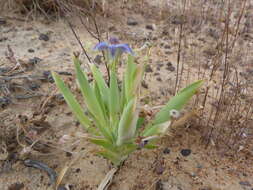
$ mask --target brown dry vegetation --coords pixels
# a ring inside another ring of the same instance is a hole
[[[2,8],[10,10],[16,14],[27,15],[31,20],[43,16],[50,20],[53,16],[62,17],[71,28],[73,35],[85,31],[93,42],[107,39],[111,35],[115,35],[136,47],[140,47],[144,42],[149,41],[153,46],[150,60],[150,64],[153,71],[152,75],[145,76],[145,81],[149,86],[149,95],[143,97],[143,101],[147,102],[151,107],[163,104],[177,91],[191,82],[198,79],[205,79],[205,85],[187,108],[185,113],[197,110],[196,117],[188,119],[184,128],[179,130],[171,140],[162,144],[176,146],[175,143],[184,144],[184,133],[186,134],[188,143],[199,144],[208,150],[218,152],[221,157],[240,164],[238,168],[246,169],[247,164],[252,164],[253,151],[253,97],[253,6],[252,1],[248,0],[203,1],[199,0],[188,1],[184,0],[158,1],[111,1],[104,4],[102,0],[89,1],[73,0],[58,1],[48,0],[10,0],[0,2]],[[153,161],[148,159],[143,163],[138,163],[147,155],[153,157],[160,162],[159,152],[143,153],[139,155],[136,154],[127,161],[116,178],[112,188],[120,189],[121,179],[133,180],[136,176],[138,182],[145,184],[129,185],[129,189],[147,189],[151,184],[145,186],[146,181],[155,178],[152,184],[157,182],[157,176],[141,176],[140,179],[135,175],[128,177],[121,172],[129,172],[127,167],[141,171]],[[169,61],[173,62],[172,66],[175,68],[172,75],[167,76],[165,72],[155,75],[161,70],[165,70],[165,66],[158,67],[156,63],[164,63]],[[145,30],[140,26],[136,28],[125,25],[129,17],[143,26],[155,24],[155,28],[150,31]],[[0,134],[6,141],[5,145],[8,151],[8,142],[16,138],[16,132],[12,134],[12,138],[8,138],[9,131],[1,130],[3,134]],[[92,56],[86,48],[80,47],[87,62]],[[47,126],[46,120],[40,119],[41,124]],[[175,169],[174,165],[170,167],[171,160],[167,160],[170,169]],[[81,37],[77,35],[75,39],[81,43]],[[74,78],[68,79],[69,84],[73,84]],[[62,109],[62,105],[56,108],[53,112]],[[8,125],[15,118],[9,118]],[[106,170],[106,164],[102,163],[103,169]],[[192,185],[192,189],[199,187]],[[1,90],[1,96],[5,96]],[[167,173],[163,175],[174,175]],[[13,150],[12,146],[9,150]]]

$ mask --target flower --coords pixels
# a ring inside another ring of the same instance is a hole
[[[128,44],[120,44],[118,39],[116,38],[110,38],[109,43],[109,44],[106,42],[101,42],[97,44],[94,48],[94,50],[102,51],[106,51],[112,59],[113,58],[120,56],[123,53],[128,53],[132,55],[134,55],[133,51],[132,50]]]

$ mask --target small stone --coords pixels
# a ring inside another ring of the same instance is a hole
[[[60,71],[57,73],[61,75],[72,76],[72,73],[67,71]]]
[[[66,157],[71,157],[72,155],[72,153],[68,152],[66,152]]]
[[[165,148],[163,151],[164,154],[170,154],[170,149],[169,148]]]
[[[170,45],[166,45],[165,44],[164,49],[170,49],[172,47]]]
[[[34,65],[42,61],[43,60],[37,57],[33,57],[35,58],[29,59],[28,64],[30,64]]]
[[[7,97],[0,97],[0,106],[1,108],[5,108],[7,106],[11,103],[11,100]]]
[[[153,70],[151,66],[150,65],[146,65],[145,70],[145,72],[153,72]]]
[[[249,186],[250,188],[251,184],[247,181],[240,181],[239,184],[243,186]]]
[[[127,25],[134,26],[138,25],[138,22],[132,18],[128,18],[127,23]]]
[[[216,39],[218,39],[220,35],[219,35],[218,31],[214,30],[216,29],[210,28],[207,30],[207,34],[213,38]]]
[[[176,25],[180,25],[186,23],[186,19],[184,15],[176,15],[172,17],[171,23]]]
[[[29,88],[34,91],[35,90],[36,90],[41,87],[40,86],[40,85],[34,82],[32,82],[28,84]]]
[[[200,164],[197,164],[196,168],[201,169],[204,167]]]
[[[75,171],[77,172],[75,173],[78,173],[82,170],[79,168],[78,167]]]
[[[165,54],[170,55],[174,53],[170,51],[165,51]]]
[[[158,67],[163,67],[163,64],[162,63],[158,63],[157,66]]]
[[[167,66],[166,68],[167,70],[172,72],[175,71],[175,67],[171,65],[172,66]]]
[[[48,41],[49,41],[49,36],[46,34],[41,33],[39,36],[39,40]]]
[[[166,64],[168,68],[169,67],[173,65],[171,64],[173,63],[169,62]]]
[[[29,49],[28,50],[29,53],[34,53],[35,51],[35,50],[31,48]]]
[[[185,157],[190,155],[191,154],[191,150],[189,149],[182,149],[181,152],[182,156],[186,156]]]
[[[157,77],[156,80],[160,82],[163,80],[159,77]]]
[[[8,187],[8,190],[22,190],[24,188],[24,184],[22,183],[17,182],[13,184]]]
[[[55,100],[59,103],[63,103],[64,102],[64,98],[62,94],[58,93],[60,94],[57,94],[54,96]]]
[[[44,70],[43,75],[46,79],[48,82],[53,83],[54,83],[54,80],[50,71],[45,71]]]
[[[0,42],[3,42],[9,39],[6,37],[2,37],[1,39],[0,37]]]
[[[148,84],[144,81],[143,80],[141,84],[143,88],[148,89]]]
[[[147,24],[146,27],[146,29],[151,30],[155,30],[155,25],[153,24]]]
[[[99,55],[98,55],[94,58],[94,62],[98,64],[99,66],[102,62],[102,60],[103,56]]]
[[[0,25],[4,25],[8,23],[7,22],[4,18],[0,18]]]

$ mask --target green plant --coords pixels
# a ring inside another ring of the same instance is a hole
[[[154,147],[151,142],[165,134],[170,125],[171,115],[172,110],[180,110],[196,92],[201,85],[203,81],[198,81],[190,85],[181,91],[166,104],[156,115],[152,121],[145,127],[142,126],[144,118],[139,116],[139,104],[140,86],[143,74],[144,64],[135,64],[133,55],[129,55],[127,60],[124,74],[121,86],[119,83],[116,68],[110,69],[110,82],[106,81],[99,70],[95,65],[90,66],[93,76],[93,82],[89,83],[87,76],[82,70],[80,66],[80,62],[78,58],[74,56],[74,62],[77,80],[87,108],[87,114],[64,83],[57,74],[53,72],[53,77],[57,85],[64,97],[67,103],[77,118],[80,122],[90,134],[88,138],[91,142],[102,147],[102,151],[98,152],[99,154],[108,159],[116,166],[122,163],[128,156],[132,152],[141,146],[145,148],[150,148]],[[137,139],[141,139],[142,141],[137,143]]]

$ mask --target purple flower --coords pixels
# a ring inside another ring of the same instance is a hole
[[[110,38],[109,43],[103,42],[98,43],[94,48],[94,50],[102,51],[106,51],[110,56],[112,58],[118,57],[119,56],[123,53],[126,53],[134,55],[133,51],[132,50],[128,44],[120,44],[117,38]]]

